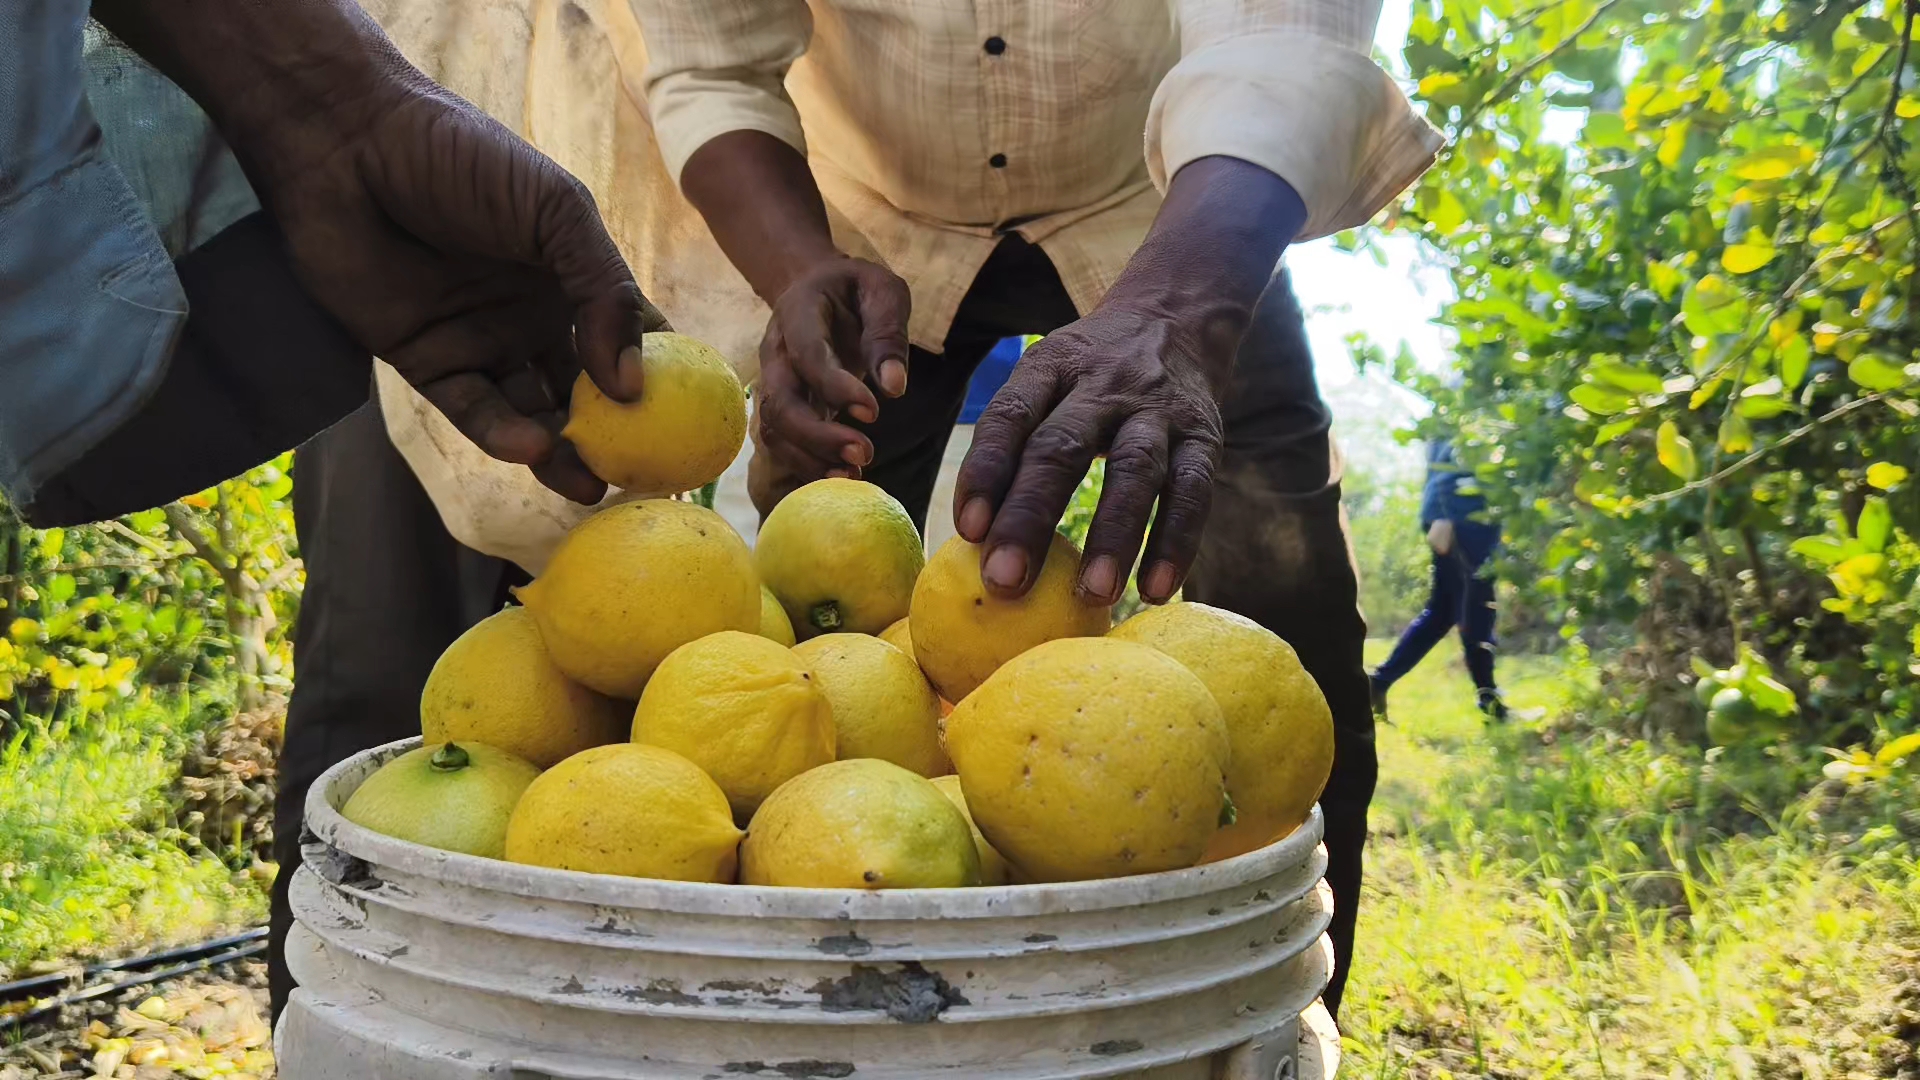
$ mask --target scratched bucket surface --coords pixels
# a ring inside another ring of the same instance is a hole
[[[367,831],[343,819],[337,810],[377,766],[418,744],[412,739],[358,755],[326,772],[308,798],[305,864],[290,883],[295,925],[286,950],[298,988],[275,1035],[284,1080],[725,1080],[732,1077],[1150,1078],[1154,1080],[1268,1080],[1332,1076],[1335,1038],[1318,998],[1331,967],[1320,816],[1275,846],[1206,867],[1106,881],[948,890],[807,890],[665,882],[550,870],[437,851]]]

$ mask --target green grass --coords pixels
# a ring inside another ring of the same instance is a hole
[[[1787,756],[1711,757],[1691,747],[1650,745],[1609,734],[1584,714],[1605,698],[1604,679],[1582,662],[1522,656],[1501,661],[1502,682],[1522,718],[1494,728],[1473,709],[1470,687],[1457,659],[1436,655],[1395,689],[1380,742],[1382,770],[1356,965],[1342,1017],[1348,1051],[1343,1077],[1858,1077],[1920,1076],[1911,1041],[1920,1030],[1920,871],[1895,809],[1910,793],[1794,797],[1819,762]]]
[[[265,916],[260,888],[176,830],[170,797],[183,749],[199,722],[190,703],[143,694],[98,713],[51,724],[31,718],[15,727],[0,753],[0,974],[16,973],[37,961],[115,954],[151,944],[189,940]]]

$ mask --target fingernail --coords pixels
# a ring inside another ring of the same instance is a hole
[[[1117,561],[1113,556],[1101,555],[1088,562],[1082,573],[1081,588],[1084,594],[1103,603],[1111,603],[1115,597],[1117,578]]]
[[[853,418],[862,423],[871,424],[878,418],[876,410],[863,404],[856,404],[848,407],[847,411]]]
[[[1028,562],[1026,552],[1018,547],[1010,544],[996,548],[988,557],[983,569],[983,577],[988,584],[996,588],[1007,590],[1018,590],[1025,582]]]
[[[905,393],[907,382],[907,369],[905,363],[898,359],[889,359],[882,362],[879,369],[879,382],[883,391],[893,397],[898,397]]]
[[[866,447],[858,443],[849,443],[843,447],[841,456],[844,461],[855,467],[863,467],[870,463],[870,455]]]
[[[956,524],[957,531],[969,542],[978,543],[984,538],[992,522],[992,509],[987,499],[979,496],[968,501],[963,507]]]
[[[637,399],[643,391],[643,358],[642,349],[638,346],[627,346],[619,353],[617,367],[617,377],[620,390],[628,402]]]
[[[845,478],[850,479],[854,477],[854,470],[836,468],[828,470],[826,476],[834,478]]]
[[[1142,592],[1145,597],[1156,602],[1161,602],[1170,598],[1176,586],[1176,569],[1170,562],[1161,561],[1154,564],[1145,576],[1142,583]]]

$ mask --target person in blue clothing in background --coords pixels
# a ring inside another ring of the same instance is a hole
[[[1427,470],[1420,521],[1432,551],[1433,575],[1426,607],[1405,630],[1388,659],[1371,674],[1374,710],[1384,718],[1390,686],[1406,675],[1456,626],[1460,632],[1467,669],[1474,684],[1480,709],[1494,719],[1505,719],[1508,713],[1494,680],[1496,606],[1494,580],[1485,568],[1500,542],[1500,527],[1487,520],[1485,499],[1474,489],[1472,475],[1458,465],[1450,440],[1429,440]]]

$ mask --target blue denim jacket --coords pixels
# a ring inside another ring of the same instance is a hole
[[[189,302],[173,263],[260,207],[237,163],[196,104],[165,77],[89,21],[86,0],[36,0],[0,6],[0,431],[0,486],[19,505],[30,503],[39,488],[119,428],[154,395],[189,317]]]

